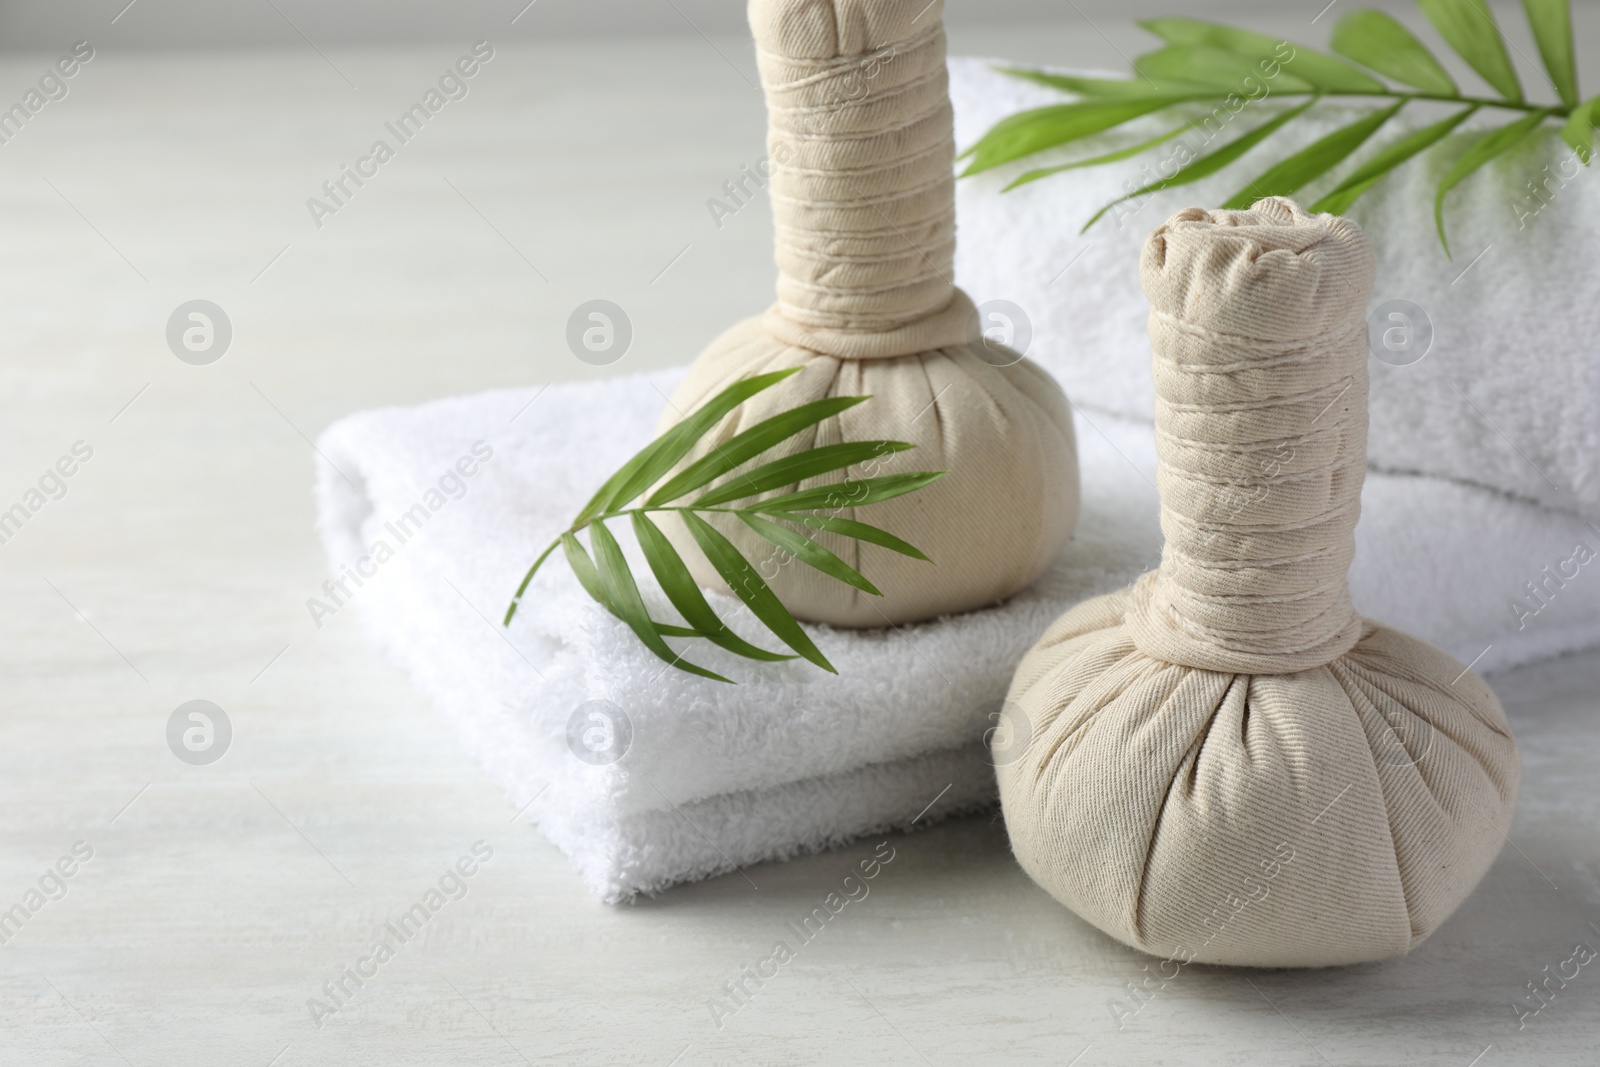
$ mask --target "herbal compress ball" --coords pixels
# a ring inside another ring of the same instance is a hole
[[[1072,534],[1078,509],[1078,473],[1070,410],[1054,379],[1021,356],[979,336],[976,309],[951,280],[955,239],[952,128],[940,3],[923,0],[753,0],[748,7],[769,114],[768,190],[775,220],[779,280],[776,306],[724,333],[700,356],[664,411],[665,428],[738,378],[799,365],[804,372],[744,405],[706,439],[689,461],[759,421],[805,402],[830,396],[869,395],[873,398],[791,440],[771,457],[846,440],[899,440],[917,446],[849,470],[852,479],[915,470],[946,470],[947,476],[909,496],[835,513],[886,529],[927,553],[933,564],[826,532],[804,531],[866,575],[885,595],[874,598],[797,562],[776,562],[760,571],[796,617],[850,627],[885,626],[993,604],[1028,585],[1055,559]],[[716,524],[752,560],[765,561],[775,550],[736,519]],[[667,526],[702,585],[726,588],[680,527]],[[838,482],[843,473],[799,483],[799,487]]]
[[[1364,235],[1348,219],[1307,215],[1287,200],[1269,199],[1244,212],[1181,211],[1151,235],[1142,253],[1142,283],[1150,302],[1164,554],[1159,567],[1122,592],[1085,602],[1060,618],[1018,667],[1009,697],[1012,718],[1029,729],[1024,748],[998,768],[1005,822],[1020,864],[1054,897],[1111,936],[1151,953],[1186,961],[1259,966],[1319,966],[1400,956],[1428,936],[1466,897],[1502,847],[1521,771],[1502,706],[1482,680],[1442,650],[1355,614],[1347,585],[1365,466],[1367,351],[1364,317],[1374,266]]]

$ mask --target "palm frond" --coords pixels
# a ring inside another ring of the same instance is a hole
[[[1562,136],[1573,149],[1583,164],[1587,166],[1593,154],[1594,129],[1600,125],[1600,95],[1581,104],[1573,110],[1562,129]]]
[[[1222,205],[1229,209],[1244,209],[1258,199],[1273,196],[1291,196],[1336,166],[1349,156],[1404,106],[1403,99],[1382,111],[1359,119],[1323,137],[1278,163],[1253,180]]]
[[[559,546],[584,592],[627,626],[650,652],[679,670],[724,683],[731,679],[687,660],[666,639],[702,639],[737,656],[761,663],[803,658],[827,670],[835,670],[756,569],[705,516],[723,514],[737,519],[768,543],[789,552],[802,563],[870,595],[883,595],[867,577],[795,526],[822,531],[932,563],[920,550],[883,529],[835,514],[912,493],[944,475],[943,471],[916,471],[840,481],[802,490],[778,491],[912,448],[909,443],[887,440],[847,442],[811,448],[762,463],[761,457],[812,427],[870,399],[864,395],[813,400],[756,423],[689,462],[684,461],[718,424],[743,402],[799,372],[798,368],[740,379],[640,450],[607,480],[569,526],[533,561],[504,614],[508,626],[540,568]],[[680,553],[650,515],[676,514],[709,564],[750,611],[793,654],[773,652],[753,644],[729,628],[710,605]],[[606,522],[627,517],[648,568],[683,624],[652,618],[626,555]],[[588,549],[578,535],[587,532]]]
[[[1478,105],[1470,105],[1448,118],[1407,135],[1370,158],[1331,192],[1313,205],[1312,211],[1341,214],[1376,182],[1403,163],[1430,147],[1476,112]]]
[[[1273,37],[1220,24],[1184,18],[1164,18],[1144,21],[1138,24],[1173,45],[1209,45],[1254,62],[1256,75],[1265,76],[1275,63],[1296,79],[1324,92],[1383,92],[1383,83],[1339,58]]]
[[[1335,25],[1330,44],[1334,51],[1388,78],[1426,93],[1447,97],[1459,95],[1459,89],[1451,76],[1428,49],[1401,23],[1385,12],[1367,9],[1346,14]]]
[[[1454,164],[1441,178],[1436,190],[1434,213],[1438,234],[1448,254],[1448,246],[1443,213],[1443,207],[1447,194],[1465,178],[1526,139],[1547,117],[1543,112],[1535,112],[1481,136]]]
[[[962,176],[969,176],[1049,148],[1061,146],[1119,126],[1134,119],[1194,97],[1182,95],[1151,95],[1142,97],[1100,99],[1094,98],[1022,112],[1001,121],[961,156],[972,158]]]
[[[1154,80],[1174,80],[1185,78],[1211,89],[1213,93],[1236,94],[1242,97],[1254,95],[1254,89],[1264,83],[1265,72],[1254,55],[1237,53],[1212,44],[1171,44],[1137,57],[1133,61],[1134,72]],[[1271,81],[1282,92],[1306,92],[1316,88],[1310,81],[1281,69]]]
[[[1523,0],[1523,6],[1547,74],[1561,101],[1568,108],[1574,108],[1580,103],[1569,0]]]
[[[1419,7],[1438,32],[1467,63],[1508,102],[1523,103],[1524,97],[1520,82],[1505,45],[1504,38],[1492,13],[1484,0],[1417,0]]]
[[[1529,102],[1501,31],[1485,0],[1417,0],[1421,14],[1444,41],[1495,93],[1488,96],[1464,93],[1445,67],[1414,32],[1388,13],[1370,9],[1352,11],[1336,21],[1327,52],[1227,25],[1177,16],[1140,22],[1163,45],[1134,59],[1129,79],[1090,78],[1007,66],[1001,72],[1077,96],[1069,103],[1025,111],[1002,120],[964,154],[973,158],[963,177],[1082,141],[1168,109],[1189,105],[1210,111],[1122,148],[1026,170],[1003,187],[1004,192],[1067,171],[1129,160],[1167,143],[1159,178],[1102,207],[1083,225],[1085,231],[1119,203],[1227,171],[1279,129],[1308,110],[1332,102],[1372,105],[1371,111],[1260,171],[1224,203],[1227,208],[1243,207],[1263,196],[1297,194],[1356,161],[1313,206],[1318,211],[1342,212],[1405,162],[1432,149],[1473,116],[1495,110],[1513,113],[1510,122],[1480,133],[1448,170],[1435,191],[1435,215],[1442,247],[1449,253],[1444,217],[1447,194],[1484,165],[1534,136],[1547,122],[1558,121],[1562,137],[1587,166],[1600,122],[1600,97],[1580,101],[1569,0],[1522,0],[1548,83],[1560,105]],[[1233,116],[1274,97],[1305,98],[1210,152],[1191,148],[1183,135],[1200,130],[1208,143]],[[1413,102],[1457,105],[1450,115],[1381,146],[1362,161],[1362,149],[1402,108]]]
[[[1247,153],[1257,145],[1310,108],[1314,99],[1278,114],[1266,122],[1235,139],[1212,153],[1194,158],[1181,167],[1171,176],[1146,185],[1103,206],[1083,227],[1084,232],[1116,205],[1147,194],[1192,183],[1219,172]]]

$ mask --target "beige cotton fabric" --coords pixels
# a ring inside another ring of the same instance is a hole
[[[1072,534],[1078,511],[1078,473],[1070,410],[1055,380],[1024,358],[979,337],[976,309],[952,281],[955,238],[952,115],[948,96],[941,3],[921,0],[752,0],[749,11],[769,113],[770,194],[776,228],[777,302],[768,312],[729,329],[700,356],[663,411],[664,429],[739,378],[802,365],[804,372],[747,402],[701,443],[689,462],[757,422],[810,400],[845,394],[874,397],[770,452],[766,459],[846,440],[900,440],[917,447],[850,470],[850,477],[945,469],[946,477],[911,495],[836,514],[887,529],[927,553],[932,564],[828,533],[805,531],[870,579],[885,595],[873,598],[780,553],[735,519],[715,523],[756,566],[797,618],[851,627],[880,627],[991,605],[1027,586],[1054,560]],[[726,589],[679,523],[664,523],[701,585]],[[798,484],[805,487],[841,481],[842,472]]]
[[[1283,967],[1343,964],[1401,955],[1427,937],[1465,898],[1499,852],[1511,820],[1521,766],[1502,706],[1478,676],[1434,646],[1357,615],[1346,586],[1365,465],[1367,351],[1364,315],[1374,269],[1365,236],[1348,219],[1308,214],[1276,197],[1243,212],[1186,210],[1153,232],[1142,253],[1142,282],[1150,303],[1164,553],[1160,567],[1122,592],[1088,601],[1061,617],[1019,665],[1008,700],[1009,729],[994,745],[1007,831],[1022,867],[1057,899],[1111,936],[1151,953],[1187,962]]]

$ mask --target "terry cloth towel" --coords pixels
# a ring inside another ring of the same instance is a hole
[[[1483,114],[1373,187],[1348,213],[1372,238],[1377,270],[1369,314],[1383,310],[1384,329],[1405,324],[1387,318],[1390,301],[1405,300],[1422,309],[1432,329],[1431,351],[1409,366],[1371,361],[1369,463],[1373,470],[1439,475],[1590,515],[1600,514],[1600,301],[1600,166],[1582,167],[1553,128],[1531,147],[1498,159],[1450,193],[1446,216],[1453,260],[1441,248],[1431,213],[1437,180],[1491,116]],[[1055,374],[1077,406],[1149,422],[1154,403],[1146,338],[1147,309],[1138,284],[1139,247],[1155,225],[1186,205],[1223,203],[1257,172],[1357,116],[1352,108],[1320,107],[1296,120],[1218,175],[1121,205],[1080,236],[1079,229],[1102,205],[1153,180],[1141,167],[1158,167],[1176,141],[1115,164],[1065,171],[1002,194],[1001,189],[1026,170],[1101,154],[1177,127],[1189,116],[1174,108],[1101,136],[957,182],[958,276],[976,303],[1005,299],[1020,308],[1032,326],[1027,355]],[[967,149],[1000,119],[1025,109],[1068,101],[1069,95],[998,73],[995,60],[959,57],[948,62],[958,149]],[[1296,196],[1308,206],[1380,146],[1448,113],[1412,105],[1336,171]],[[1271,101],[1247,106],[1210,141],[1192,131],[1179,139],[1200,154],[1238,136],[1283,106]]]
[[[335,423],[319,439],[319,526],[335,578],[344,578],[349,597],[314,597],[307,608],[322,626],[350,608],[426,697],[455,722],[465,745],[541,832],[564,851],[589,889],[607,902],[987,806],[995,796],[995,777],[981,744],[1020,658],[1056,617],[1076,602],[1124,586],[1161,557],[1152,427],[1097,414],[1078,419],[1084,507],[1074,541],[1039,582],[1003,605],[922,624],[874,631],[807,627],[840,674],[834,677],[802,661],[765,667],[697,647],[702,663],[739,680],[735,687],[685,676],[651,656],[625,627],[588,599],[559,558],[542,570],[509,631],[498,622],[531,557],[570,521],[598,484],[650,438],[661,399],[681,372],[509,391],[355,414]],[[1367,480],[1352,585],[1357,610],[1432,641],[1482,672],[1600,644],[1600,564],[1572,564],[1574,543],[1600,544],[1579,520],[1439,479],[1374,475]],[[713,596],[713,604],[747,637],[763,631],[737,602]],[[636,558],[645,598],[658,618],[676,617]],[[594,709],[627,717],[597,746],[586,732],[605,728]],[[1539,600],[1522,592],[1533,579],[1545,583]],[[1520,616],[1507,607],[1519,595],[1527,602]]]

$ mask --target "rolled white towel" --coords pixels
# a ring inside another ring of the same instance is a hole
[[[881,632],[806,628],[841,674],[833,676],[801,661],[764,667],[696,647],[698,661],[741,681],[730,687],[669,669],[583,592],[559,558],[542,571],[508,631],[498,621],[531,556],[567,523],[600,482],[648,438],[672,374],[498,392],[351,415],[320,438],[319,524],[339,596],[318,595],[307,607],[323,626],[353,607],[375,639],[458,728],[466,747],[545,835],[563,849],[591,891],[608,901],[984,806],[994,800],[994,775],[978,743],[1023,651],[1071,603],[1124,585],[1160,558],[1151,427],[1097,414],[1078,419],[1084,506],[1075,541],[1037,585],[995,608]],[[1557,566],[1587,529],[1573,518],[1437,479],[1374,476],[1368,480],[1353,585],[1359,610],[1433,640],[1479,669],[1501,667],[1600,643],[1600,568],[1585,567],[1520,621],[1505,604],[1547,563]],[[712,597],[737,631],[756,638],[762,627],[731,601]],[[639,562],[644,594],[657,618],[675,617]],[[573,751],[586,730],[600,730],[600,758],[590,763]],[[608,737],[595,708],[628,723]]]
[[[1399,299],[1423,309],[1433,331],[1432,348],[1420,361],[1402,366],[1372,361],[1369,461],[1374,470],[1438,475],[1594,516],[1600,509],[1600,304],[1600,167],[1582,168],[1552,127],[1526,151],[1502,157],[1451,192],[1446,215],[1453,259],[1444,253],[1434,228],[1432,206],[1437,178],[1462,150],[1468,132],[1497,120],[1481,113],[1423,157],[1415,158],[1371,189],[1349,212],[1371,237],[1377,264],[1372,310]],[[1356,110],[1329,106],[1296,120],[1219,175],[1125,204],[1080,236],[1079,229],[1103,204],[1151,180],[1140,168],[1161,161],[1173,142],[1120,163],[1066,171],[1002,194],[1002,187],[1028,169],[1093,156],[1179,126],[1178,111],[1147,117],[1109,134],[959,181],[957,278],[975,301],[1010,300],[1030,319],[1032,338],[1027,354],[1054,372],[1079,406],[1149,422],[1153,408],[1145,305],[1138,283],[1139,248],[1149,230],[1185,205],[1219,205],[1268,165],[1355,118]],[[1000,119],[1025,109],[1068,101],[1070,96],[996,72],[998,61],[957,56],[949,62],[958,147],[966,149]],[[1308,205],[1381,144],[1444,115],[1411,106],[1332,175],[1296,197]],[[1277,102],[1248,106],[1207,146],[1194,134],[1184,135],[1197,151],[1210,151],[1260,123]],[[1525,183],[1534,177],[1549,185],[1536,201]]]

